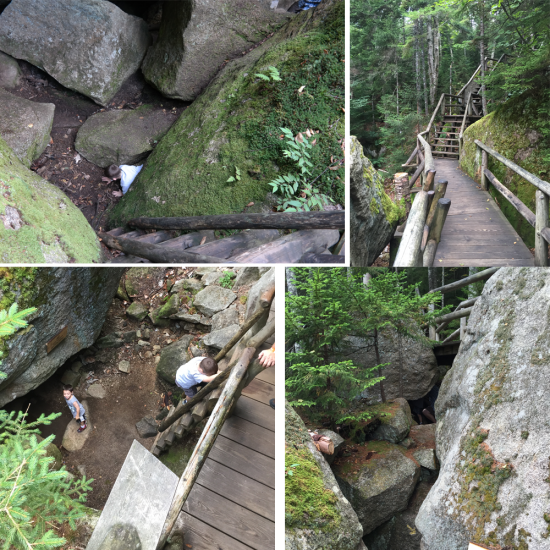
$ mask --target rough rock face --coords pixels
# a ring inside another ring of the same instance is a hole
[[[29,167],[33,161],[40,156],[50,141],[50,133],[52,128],[55,108],[54,104],[48,103],[39,103],[15,96],[0,88],[0,134],[25,166]]]
[[[214,330],[204,337],[202,341],[206,345],[220,350],[236,335],[240,328],[238,324],[233,324],[218,330]]]
[[[146,23],[137,17],[128,15],[107,0],[48,0],[47,9],[40,3],[30,0],[12,0],[0,16],[0,49],[15,58],[25,60],[45,71],[66,87],[81,93],[104,105],[115,95],[127,77],[137,71],[148,47],[150,39]]]
[[[0,53],[0,87],[9,89],[15,87],[19,84],[22,73],[16,60],[9,56],[1,52]],[[0,8],[2,4],[0,1]]]
[[[398,208],[392,203],[390,198],[385,194],[382,181],[372,164],[364,155],[362,145],[353,135],[351,141],[350,188],[351,209],[350,218],[350,230],[354,237],[350,242],[351,265],[361,267],[370,266],[385,248],[394,232],[399,218]]]
[[[175,379],[176,373],[179,367],[190,360],[193,357],[188,353],[188,348],[193,338],[193,335],[185,335],[174,343],[164,348],[161,354],[159,363],[156,368],[158,375],[171,384],[175,384]]]
[[[398,512],[405,510],[419,478],[421,469],[417,463],[406,456],[404,449],[400,446],[385,442],[368,442],[368,450],[375,450],[374,454],[354,470],[338,465],[334,467],[336,478],[343,493],[348,499],[356,512],[366,535],[390,519]]]
[[[0,181],[4,182],[0,200],[0,260],[1,264],[14,263],[64,263],[74,261],[81,263],[93,263],[101,261],[101,248],[96,235],[82,213],[62,191],[25,167],[4,140],[0,136]]]
[[[201,95],[186,109],[153,151],[130,189],[112,211],[109,222],[114,228],[136,216],[184,216],[241,212],[245,205],[254,202],[247,212],[271,211],[274,201],[268,182],[282,174],[283,154],[278,152],[281,140],[274,141],[269,132],[279,132],[280,123],[275,118],[282,93],[295,110],[296,90],[303,84],[296,82],[297,74],[304,70],[304,59],[311,60],[313,55],[323,63],[329,58],[342,65],[344,25],[344,0],[324,0],[318,7],[299,14],[267,41],[243,56],[229,62],[216,76]],[[300,101],[302,118],[298,118],[289,111],[289,124],[295,132],[305,124],[323,125],[326,129],[336,120],[342,120],[337,133],[345,135],[340,102],[332,99],[323,105],[323,112],[318,114],[312,106],[323,100],[334,81],[323,83],[324,74],[321,70],[321,88],[309,79],[308,90],[312,97],[304,95]],[[267,73],[270,66],[276,66],[281,75],[281,83],[267,82],[253,75]],[[272,152],[269,157],[255,150],[259,134]],[[236,2],[210,0],[214,14],[218,6],[242,5]],[[241,174],[238,184],[226,182],[236,175],[236,166]],[[181,2],[168,2],[163,5],[175,10]],[[314,121],[310,117],[308,104],[316,113]],[[334,173],[343,178],[343,170]],[[327,130],[323,139],[330,141]],[[243,16],[248,19],[248,7]]]
[[[353,550],[363,548],[361,539],[363,531],[355,512],[340,490],[332,472],[322,455],[315,447],[303,422],[291,407],[285,404],[285,434],[287,467],[299,459],[301,465],[295,470],[296,481],[303,488],[304,494],[295,495],[298,500],[310,499],[314,496],[322,500],[323,508],[332,516],[315,518],[311,516],[302,518],[297,517],[287,521],[285,533],[285,546],[286,550]],[[307,472],[322,482],[317,489],[306,479]],[[305,494],[308,490],[315,491],[315,495]],[[287,507],[287,519],[289,513]]]
[[[209,286],[198,292],[193,303],[197,310],[208,316],[211,316],[220,311],[226,308],[237,299],[237,295],[233,292],[231,290],[216,286]]]
[[[10,289],[0,292],[0,298],[7,299],[6,308],[14,301],[8,297],[12,292],[20,308],[36,306],[38,310],[29,320],[29,327],[17,333],[6,342],[7,348],[1,369],[8,375],[7,379],[0,382],[0,407],[20,396],[24,395],[44,382],[73,355],[94,343],[101,330],[107,312],[116,291],[123,268],[65,268],[41,268],[33,274],[20,268],[3,268],[2,279],[11,281]],[[67,326],[67,337],[48,354],[46,350],[46,344]],[[18,283],[15,277],[20,278],[22,282]]]
[[[159,89],[165,96],[192,102],[214,77],[225,60],[241,54],[255,44],[262,40],[284,23],[288,16],[273,12],[260,4],[257,0],[181,0],[183,1],[166,3],[163,7],[162,21],[157,42],[148,51],[142,65],[143,74],[148,81]]]
[[[136,165],[140,163],[154,147],[157,141],[161,139],[166,133],[175,120],[175,115],[161,110],[154,110],[152,106],[146,105],[134,110],[108,111],[93,115],[87,119],[78,132],[74,148],[89,161],[101,167],[106,167],[112,164],[123,164]]]
[[[408,402],[402,398],[396,398],[393,403],[389,403],[391,408],[386,415],[381,417],[381,425],[372,433],[372,439],[377,440],[384,440],[393,443],[399,443],[406,438],[409,433],[412,423],[412,418],[410,408]]]
[[[379,349],[381,362],[390,364],[382,369],[382,375],[386,378],[383,382],[387,400],[392,400],[399,397],[409,400],[418,399],[426,395],[438,379],[438,371],[437,362],[432,349],[424,346],[415,340],[401,336],[390,330],[382,330],[379,336]],[[376,358],[372,339],[349,337],[346,342],[350,346],[342,355],[347,359],[353,360],[355,365],[371,367],[376,365]],[[363,396],[370,403],[381,402],[379,384],[367,389]]]
[[[426,497],[433,484],[422,480],[417,486],[410,500],[406,510],[397,514],[390,520],[365,536],[365,540],[370,550],[421,550],[421,535],[415,528],[415,519],[422,503]]]
[[[550,428],[548,422],[548,396],[550,392],[550,341],[549,337],[550,273],[547,269],[525,268],[502,268],[489,279],[469,318],[467,330],[452,368],[443,381],[436,404],[437,426],[437,453],[441,466],[439,478],[422,506],[416,520],[416,525],[423,537],[423,549],[428,550],[467,550],[469,542],[506,546],[516,549],[543,550],[548,548],[548,524],[546,519],[550,513],[549,486]]]

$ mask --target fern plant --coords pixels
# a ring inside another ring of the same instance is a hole
[[[311,176],[311,169],[313,165],[310,160],[311,156],[308,151],[314,146],[309,142],[307,137],[299,133],[296,139],[290,130],[286,128],[280,128],[286,139],[287,149],[283,150],[284,156],[296,163],[299,175],[293,173],[279,176],[270,182],[274,194],[283,195],[278,200],[278,208],[286,212],[301,211],[310,211],[316,209],[322,210],[324,206],[334,201],[326,195],[320,193],[318,189],[313,187],[313,183],[307,182],[307,176]]]
[[[263,73],[258,73],[253,76],[255,76],[263,80],[268,81],[272,80],[273,81],[281,81],[280,74],[277,68],[273,66],[268,66],[267,70],[269,73],[269,75],[261,74]]]
[[[230,271],[225,271],[224,270],[223,275],[219,281],[220,286],[224,287],[225,288],[231,288],[233,284],[233,273]]]
[[[83,505],[92,480],[81,479],[74,481],[68,477],[63,466],[58,472],[49,468],[56,458],[46,456],[48,447],[54,439],[53,435],[38,442],[39,426],[52,424],[50,423],[61,414],[41,415],[35,422],[26,422],[27,414],[20,411],[8,413],[0,409],[0,539],[2,550],[44,550],[61,546],[66,542],[64,538],[59,536],[50,528],[54,522],[61,523],[68,522],[72,530],[76,528],[75,521],[85,515],[85,509]],[[37,308],[28,308],[18,312],[18,305],[14,303],[8,311],[4,310],[0,311],[0,337],[8,337],[29,324],[24,319],[35,312]],[[5,373],[0,372],[0,379],[6,379]]]

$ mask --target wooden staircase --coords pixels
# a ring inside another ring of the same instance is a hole
[[[446,99],[450,102],[444,104],[444,114],[442,120],[434,128],[434,137],[431,143],[433,156],[435,158],[442,158],[459,159],[459,135],[464,121],[464,126],[463,130],[478,120],[482,117],[481,95],[479,93],[481,85],[474,82],[474,87],[471,92],[470,102],[468,106],[463,99],[455,96],[446,95]],[[474,113],[467,113],[464,118],[466,108]]]

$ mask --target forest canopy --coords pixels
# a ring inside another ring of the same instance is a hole
[[[414,147],[414,138],[420,127],[425,126],[442,92],[456,94],[479,67],[482,59],[487,58],[487,71],[479,79],[484,87],[483,115],[491,112],[506,100],[520,96],[531,96],[537,99],[541,118],[547,119],[550,112],[550,1],[540,0],[351,0],[351,108],[351,134],[357,136],[375,165],[391,172],[406,160]],[[550,122],[546,127],[550,137]]]

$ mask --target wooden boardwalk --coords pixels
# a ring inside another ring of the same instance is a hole
[[[449,183],[445,197],[451,199],[451,206],[442,232],[441,241],[438,246],[433,267],[464,266],[534,266],[534,259],[531,253],[488,192],[481,190],[478,184],[460,170],[457,160],[435,158],[436,182],[440,179],[447,179]]]
[[[177,526],[185,530],[184,547],[196,550],[275,550],[275,412],[269,405],[269,400],[275,397],[275,369],[271,367],[261,372],[244,390],[237,403],[233,416],[227,419],[207,459],[178,519]],[[270,340],[264,348],[269,348],[274,341]]]

